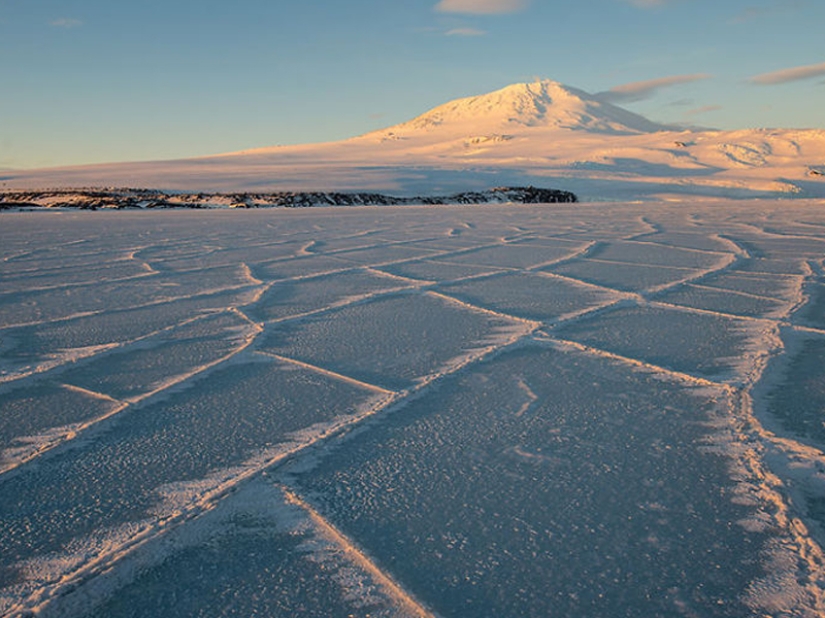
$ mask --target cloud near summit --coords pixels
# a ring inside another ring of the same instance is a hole
[[[500,14],[513,13],[522,10],[528,6],[530,0],[441,0],[435,7],[435,11],[450,13],[481,14]]]
[[[712,78],[709,74],[700,73],[702,74],[680,75],[667,77],[644,81],[634,82],[614,87],[608,91],[599,93],[596,96],[602,100],[612,103],[631,102],[643,100],[653,96],[658,90],[667,87]]]

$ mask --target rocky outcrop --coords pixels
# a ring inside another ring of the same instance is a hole
[[[0,193],[0,210],[27,208],[70,208],[94,210],[101,209],[203,208],[255,208],[278,207],[358,206],[475,204],[498,203],[520,203],[541,204],[578,202],[577,196],[570,191],[531,187],[498,187],[483,191],[472,191],[443,196],[396,197],[377,193],[309,192],[242,193],[200,193],[184,194],[142,189],[79,189],[36,191],[21,191]]]

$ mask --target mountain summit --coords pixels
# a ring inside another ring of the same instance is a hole
[[[367,135],[386,137],[403,137],[422,133],[457,133],[472,134],[517,132],[525,128],[552,128],[584,131],[614,135],[648,133],[672,129],[599,99],[581,90],[550,80],[542,80],[531,83],[517,83],[487,94],[459,99],[439,106],[411,120]]]

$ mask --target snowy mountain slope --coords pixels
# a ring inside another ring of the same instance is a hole
[[[825,130],[755,129],[732,131],[685,130],[658,124],[574,88],[547,80],[526,84],[516,84],[488,94],[457,100],[437,107],[412,120],[388,128],[338,142],[265,148],[179,161],[116,164],[2,173],[0,179],[7,188],[91,186],[136,186],[180,190],[221,191],[257,190],[328,191],[379,191],[407,195],[424,195],[483,189],[498,185],[540,185],[573,191],[586,200],[645,199],[677,195],[740,197],[825,197]]]

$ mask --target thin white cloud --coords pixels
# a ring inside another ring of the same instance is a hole
[[[613,103],[620,102],[631,102],[643,100],[651,97],[660,89],[681,84],[712,78],[710,74],[697,74],[673,76],[644,81],[634,82],[614,87],[608,91],[596,94],[601,100]]]
[[[768,73],[758,75],[750,78],[749,81],[756,84],[765,85],[773,85],[802,80],[825,75],[825,63],[816,64],[790,68]]]
[[[483,14],[504,14],[517,12],[524,9],[528,6],[530,0],[441,0],[435,7],[436,11],[448,13]]]
[[[65,28],[74,28],[83,25],[82,21],[78,19],[63,17],[65,18],[59,18],[52,21],[48,24],[54,27]]]
[[[776,0],[766,5],[756,6],[747,6],[731,19],[731,23],[736,24],[740,24],[771,15],[772,13],[796,11],[806,8],[807,3],[806,0]]]
[[[665,5],[667,0],[627,0],[631,5],[641,8],[654,8]]]
[[[704,114],[723,109],[721,105],[709,105],[689,110],[683,113],[685,117],[691,117]]]
[[[456,28],[449,30],[444,34],[447,36],[460,36],[465,37],[482,36],[486,34],[485,31],[474,28],[465,27],[463,28]]]

